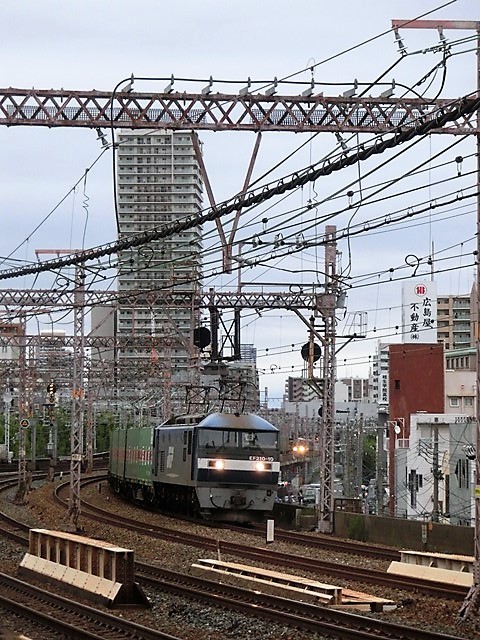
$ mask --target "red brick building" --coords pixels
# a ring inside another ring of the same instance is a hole
[[[389,348],[389,408],[390,420],[403,418],[405,422],[405,438],[409,437],[410,430],[409,419],[410,414],[422,411],[433,413],[444,413],[444,361],[443,344],[391,344]]]
[[[417,412],[444,413],[444,361],[443,344],[392,344],[389,348],[389,468],[390,502],[390,515],[395,515],[395,449],[407,448],[410,435],[410,415]]]

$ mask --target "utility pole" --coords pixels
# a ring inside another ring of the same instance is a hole
[[[390,517],[396,517],[396,458],[395,451],[397,447],[397,436],[400,432],[400,428],[397,420],[387,420],[388,434],[388,450],[389,455],[388,470],[389,478],[388,482],[389,486],[389,513]]]
[[[358,497],[362,495],[363,473],[363,413],[360,413],[359,419],[356,422],[356,431],[358,439],[357,442],[357,495],[353,497]]]
[[[438,448],[439,444],[438,437],[439,439],[438,425],[436,422],[433,427],[433,467],[432,471],[433,477],[433,503],[432,522],[439,522],[439,481],[440,477],[439,462],[439,452]]]
[[[376,495],[375,499],[376,505],[376,515],[383,515],[383,508],[384,510],[383,499],[384,484],[385,464],[384,441],[384,426],[379,426],[377,429],[376,463]]]
[[[476,361],[477,381],[476,388],[476,472],[475,503],[475,522],[473,583],[460,610],[460,617],[466,618],[479,611],[480,599],[480,334],[479,330],[480,324],[480,261],[478,257],[480,253],[480,196],[477,196],[477,248],[476,285],[477,301]],[[480,21],[422,20],[392,20],[392,28],[398,30],[399,28],[434,29],[438,30],[441,40],[444,40],[443,32],[450,29],[473,30],[477,32],[477,95],[480,95]],[[480,109],[476,111],[477,164],[477,180],[478,189],[480,193]]]

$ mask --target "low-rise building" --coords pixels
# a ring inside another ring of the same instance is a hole
[[[395,452],[396,482],[395,491],[397,516],[423,520],[430,520],[458,525],[473,525],[475,518],[474,478],[475,462],[475,422],[472,417],[460,414],[417,413],[410,416],[410,436],[408,440],[397,440],[398,434],[392,430],[390,436],[395,438]]]

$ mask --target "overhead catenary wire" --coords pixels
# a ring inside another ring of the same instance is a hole
[[[80,178],[75,182],[60,200],[44,217],[34,228],[27,237],[12,250],[6,257],[0,258],[0,266],[12,258],[16,251],[29,241],[33,236],[68,198],[72,193],[75,194],[77,188],[86,178],[87,173],[97,164],[106,151],[104,147],[96,158],[82,174]]]
[[[1,271],[0,280],[44,271],[62,266],[77,264],[115,253],[121,250],[141,246],[155,240],[167,237],[210,221],[218,219],[241,208],[247,208],[308,183],[358,162],[382,153],[388,148],[392,148],[444,125],[461,117],[475,112],[480,106],[480,98],[467,97],[451,102],[449,111],[443,106],[438,109],[435,116],[427,121],[420,117],[415,126],[408,129],[397,130],[392,136],[385,140],[379,140],[372,146],[360,149],[353,155],[343,154],[337,161],[325,162],[320,168],[311,167],[286,182],[282,180],[273,188],[247,192],[198,215],[190,216],[176,222],[164,225],[159,229],[145,232],[104,245],[83,251],[79,254],[44,262],[38,267],[26,267]]]
[[[452,2],[447,2],[433,9],[432,10],[422,14],[416,18],[413,19],[419,19],[417,18],[422,17],[431,13],[450,4],[452,4]],[[338,54],[335,57],[342,55],[347,52],[353,50],[353,49],[363,45],[365,43],[360,43],[360,44],[356,46]],[[389,29],[390,30],[386,31],[382,34],[380,35],[384,35],[392,31]],[[329,59],[323,61],[318,64],[324,64],[322,63],[328,62]],[[372,41],[372,39],[368,39],[368,40],[364,42],[368,42]],[[373,39],[375,39],[380,36],[377,36]]]
[[[115,154],[116,153],[112,154],[115,155]]]
[[[395,223],[395,221],[390,215],[385,219],[382,217],[379,218],[380,221],[383,221],[387,224],[393,226]],[[406,218],[408,219],[417,214],[423,212],[417,209],[415,212],[407,210]],[[395,268],[391,268],[382,272],[385,274],[389,273],[389,281],[392,282],[392,278],[391,274],[399,267]],[[257,263],[259,264],[263,264],[269,260],[268,258],[264,258]],[[435,202],[436,209],[444,203]],[[371,232],[373,225],[367,229],[364,230],[367,232]],[[106,268],[113,266],[110,262]],[[368,274],[363,274],[363,276],[356,277],[367,277]],[[369,275],[377,275],[378,272],[373,272],[375,273]],[[408,268],[404,263],[403,268]],[[188,282],[187,280],[183,280],[182,283]],[[292,255],[291,250],[288,255]],[[445,204],[449,204],[447,201]],[[428,211],[428,205],[427,208]]]
[[[394,222],[391,218],[389,221],[389,224],[394,224]],[[439,206],[441,204],[437,202],[435,206]],[[108,266],[112,266],[111,264]]]

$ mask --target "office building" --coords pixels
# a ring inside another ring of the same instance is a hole
[[[379,407],[379,412],[388,414],[389,406],[389,344],[379,342],[376,347],[376,352],[372,359],[372,368],[370,374],[369,389],[371,401],[377,403]]]

